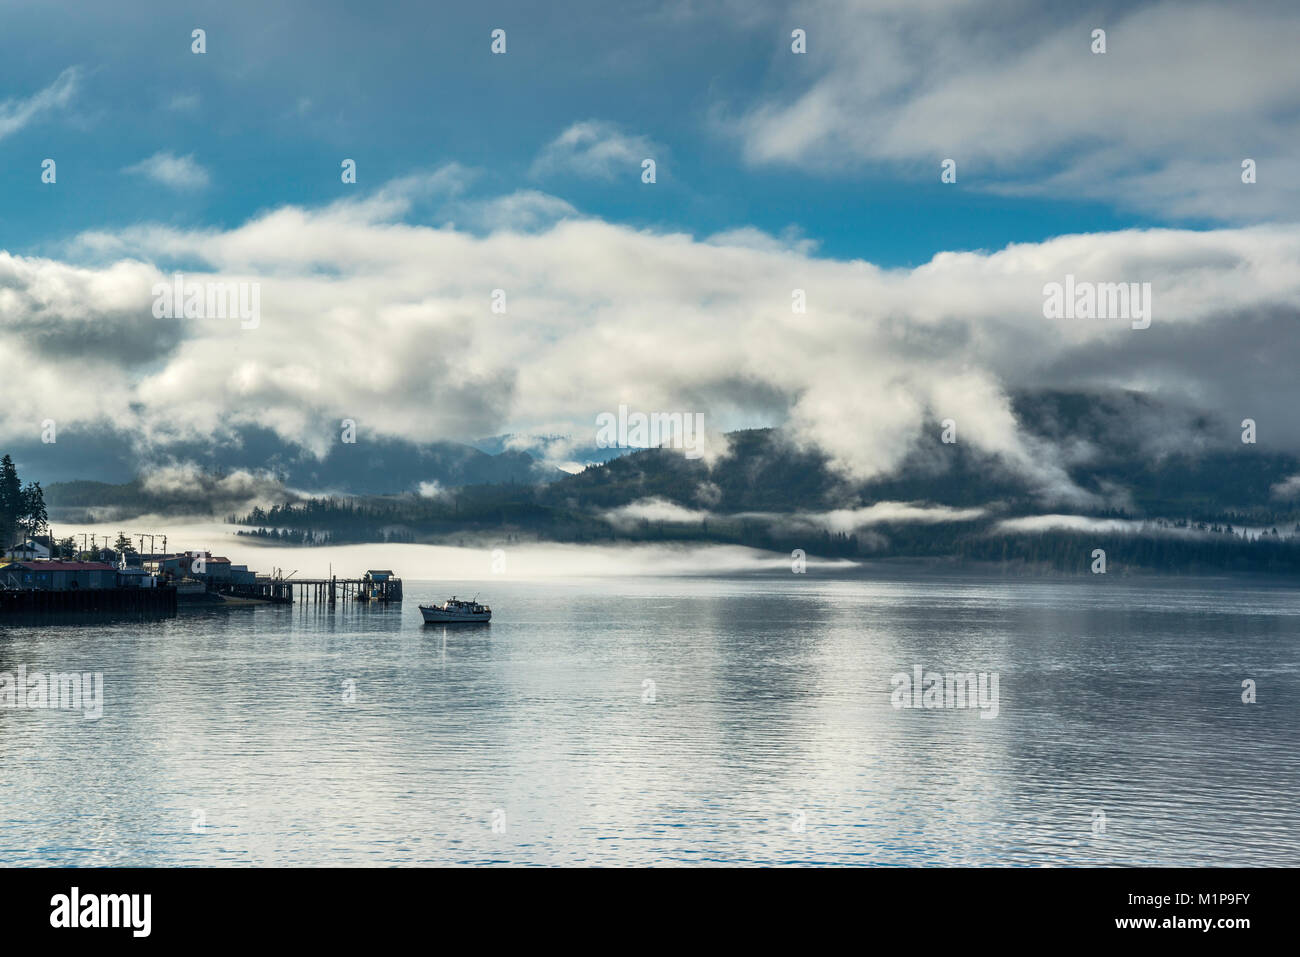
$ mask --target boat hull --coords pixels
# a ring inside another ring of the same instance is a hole
[[[475,614],[460,612],[450,612],[439,608],[419,607],[425,623],[483,623],[490,622],[491,616],[491,611],[482,614]]]

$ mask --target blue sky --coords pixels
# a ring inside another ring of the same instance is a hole
[[[122,4],[6,4],[5,56],[0,59],[0,90],[13,108],[58,84],[61,75],[73,89],[65,105],[47,108],[0,142],[4,203],[0,210],[0,242],[12,252],[42,253],[75,233],[146,221],[192,226],[233,227],[260,211],[287,203],[314,205],[340,197],[340,159],[357,159],[360,188],[452,161],[477,171],[472,190],[495,192],[537,187],[605,220],[702,236],[750,225],[774,234],[790,230],[816,241],[822,256],[913,266],[946,249],[991,249],[1058,235],[1148,225],[1204,226],[1210,222],[1074,195],[1012,196],[991,193],[962,165],[956,185],[939,183],[941,154],[920,150],[908,161],[848,166],[746,162],[743,143],[719,120],[807,86],[825,63],[824,39],[839,29],[830,13],[815,7],[737,14],[746,7],[660,4],[489,4],[433,10],[428,4],[193,4]],[[659,166],[657,189],[643,189],[636,166],[614,181],[529,173],[537,153],[571,124],[591,120],[652,142]],[[191,158],[209,177],[203,188],[171,189],[127,169],[160,152]],[[810,54],[793,56],[788,33],[795,24],[808,31]],[[58,189],[40,183],[40,162],[47,156],[58,161]],[[495,26],[507,29],[507,55],[491,56],[488,36]],[[862,57],[873,57],[889,35],[863,36]],[[191,53],[190,31],[206,29],[208,53]]]

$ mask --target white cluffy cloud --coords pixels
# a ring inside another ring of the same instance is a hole
[[[712,514],[705,510],[689,509],[661,498],[651,498],[640,500],[605,512],[604,517],[612,524],[620,528],[634,527],[642,521],[670,523],[698,523],[713,518]]]
[[[1009,533],[1035,533],[1051,531],[1083,532],[1101,535],[1136,535],[1199,539],[1214,538],[1226,534],[1252,539],[1277,531],[1279,538],[1294,538],[1295,532],[1285,527],[1278,529],[1272,527],[1239,525],[1202,527],[1159,519],[1143,520],[1104,518],[1063,514],[1048,514],[1013,518],[998,522],[995,531]]]
[[[791,514],[767,514],[766,517],[793,530],[805,528],[847,534],[857,530],[883,524],[930,524],[975,521],[988,513],[984,508],[956,508],[910,503],[885,501],[853,509],[839,509],[823,512],[798,512]]]
[[[662,148],[646,137],[627,133],[614,124],[596,120],[573,123],[545,147],[534,161],[532,169],[533,176],[547,176],[566,173],[590,179],[612,181],[622,178],[634,181],[641,176],[643,159],[662,159]]]
[[[958,445],[994,456],[1050,499],[1077,506],[1091,501],[1065,473],[1087,453],[1087,443],[1055,445],[1025,437],[1012,411],[1010,393],[1028,387],[1128,389],[1161,395],[1236,421],[1249,413],[1275,448],[1300,449],[1300,420],[1286,411],[1300,404],[1300,338],[1293,334],[1300,293],[1300,227],[1279,225],[1207,231],[1147,230],[1068,236],[986,252],[943,253],[915,268],[883,269],[866,262],[814,258],[806,245],[690,235],[631,228],[576,214],[529,232],[499,228],[485,235],[405,221],[418,196],[460,180],[438,172],[320,208],[281,207],[229,229],[187,229],[155,224],[81,235],[56,259],[0,254],[0,381],[24,383],[0,407],[0,440],[25,437],[44,419],[124,431],[156,450],[176,440],[221,441],[239,427],[259,426],[320,455],[337,443],[340,420],[354,419],[368,436],[428,441],[504,434],[565,434],[579,447],[594,445],[596,415],[623,405],[645,411],[700,410],[710,435],[740,427],[785,424],[797,443],[824,451],[839,471],[858,480],[888,474],[917,449],[940,450],[938,421],[953,418]],[[152,286],[169,280],[177,260],[186,261],[185,281],[260,282],[263,320],[255,331],[221,320],[154,319]],[[1044,319],[1042,287],[1069,274],[1085,280],[1151,282],[1155,310],[1150,328],[1134,331],[1128,321]],[[1164,449],[1180,448],[1182,428],[1156,426],[1138,437]],[[95,382],[93,404],[67,382]],[[806,293],[807,312],[791,310],[795,289]]]
[[[210,181],[209,172],[195,161],[192,155],[178,156],[166,151],[161,151],[137,163],[122,169],[125,173],[142,175],[154,181],[174,189],[196,189],[206,187]]]
[[[941,160],[956,160],[959,185],[977,189],[1112,201],[1165,216],[1214,218],[1239,222],[1300,215],[1300,163],[1293,146],[1300,138],[1300,79],[1294,51],[1300,46],[1300,22],[1292,3],[1140,2],[1105,11],[1016,0],[994,4],[938,0],[862,4],[849,0],[823,0],[804,6],[795,22],[807,31],[808,54],[780,56],[769,70],[775,92],[753,104],[719,105],[715,117],[720,129],[737,137],[748,162],[837,171],[877,168],[938,183]],[[1244,187],[1240,177],[1242,159],[1258,161],[1258,184]],[[1093,30],[1105,30],[1106,53],[1093,53]]]
[[[1286,500],[1290,500],[1300,498],[1300,474],[1289,476],[1281,482],[1274,484],[1270,490],[1273,497]]]
[[[19,131],[42,115],[67,106],[72,100],[78,89],[81,72],[78,67],[69,67],[58,76],[53,83],[29,97],[13,97],[0,101],[0,140]]]
[[[604,517],[618,528],[633,529],[641,522],[677,524],[691,524],[720,519],[737,519],[769,525],[773,530],[788,534],[816,532],[849,533],[883,524],[929,524],[973,521],[987,514],[984,508],[955,509],[950,507],[885,501],[853,509],[839,509],[821,512],[803,511],[788,513],[764,512],[748,512],[729,515],[708,510],[688,508],[658,497],[644,499],[604,512]]]

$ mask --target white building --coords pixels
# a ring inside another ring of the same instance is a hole
[[[22,543],[13,545],[3,553],[3,558],[21,561],[40,560],[48,560],[51,556],[50,548],[30,539]]]

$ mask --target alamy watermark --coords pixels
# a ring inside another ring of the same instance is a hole
[[[33,709],[81,710],[85,720],[97,720],[103,715],[103,673],[58,673],[28,672],[25,665],[19,665],[15,673],[0,671],[0,707],[12,709]]]
[[[1096,283],[1088,281],[1076,281],[1074,274],[1067,274],[1064,283],[1050,282],[1043,286],[1043,316],[1049,319],[1118,319],[1131,320],[1131,329],[1138,330],[1149,328],[1151,321],[1152,300],[1151,283],[1123,282]]]
[[[68,894],[57,894],[50,898],[51,913],[49,920],[50,926],[57,929],[96,928],[123,928],[131,930],[134,938],[150,937],[152,894],[138,894],[82,893],[78,886],[72,886]]]
[[[703,456],[704,413],[676,412],[629,412],[627,404],[620,404],[617,413],[604,412],[597,414],[595,422],[597,427],[596,444],[598,448],[649,448],[668,447],[684,450],[686,459],[695,459]]]
[[[182,273],[175,273],[171,282],[156,283],[152,288],[154,299],[152,311],[155,318],[216,319],[240,319],[242,329],[256,329],[260,324],[260,282],[186,282]]]
[[[999,712],[999,673],[941,673],[924,670],[921,665],[915,665],[912,674],[896,673],[891,678],[891,704],[896,709],[912,708],[921,709],[957,709],[978,708],[982,719],[995,718]]]

